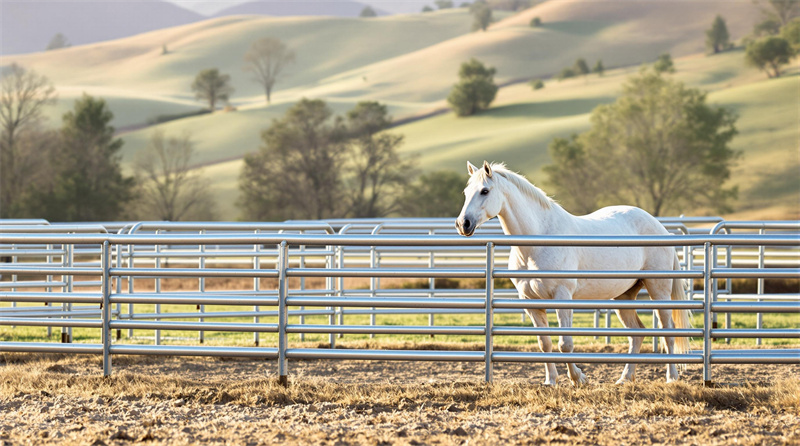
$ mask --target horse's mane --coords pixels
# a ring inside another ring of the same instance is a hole
[[[541,206],[545,209],[549,209],[556,203],[543,191],[534,185],[522,175],[508,169],[504,163],[492,163],[490,166],[494,174],[499,175],[510,182],[526,195],[537,202]],[[479,171],[479,177],[481,181],[485,180],[487,176],[485,170],[481,168]]]

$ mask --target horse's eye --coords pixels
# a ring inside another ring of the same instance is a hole
[[[483,195],[488,195],[489,191],[489,189],[487,188],[485,188],[481,190],[480,194]]]

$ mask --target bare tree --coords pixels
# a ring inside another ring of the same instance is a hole
[[[274,85],[286,65],[295,61],[295,53],[286,46],[283,42],[276,38],[266,37],[253,42],[250,48],[244,56],[245,66],[245,71],[253,72],[255,81],[264,87],[268,105],[271,100],[271,93]]]
[[[0,160],[0,216],[13,216],[16,202],[35,176],[33,172],[37,169],[37,164],[44,161],[30,155],[34,152],[25,149],[25,145],[19,143],[27,131],[35,131],[42,119],[42,110],[45,106],[54,104],[56,100],[55,89],[47,78],[13,63],[2,75],[0,82]]]
[[[140,189],[137,210],[140,217],[151,218],[170,221],[178,221],[186,219],[201,220],[209,220],[214,218],[213,201],[207,186],[202,177],[201,172],[191,167],[194,151],[190,135],[186,133],[179,137],[166,137],[162,131],[157,130],[152,134],[145,149],[137,153],[135,164],[136,175]]]

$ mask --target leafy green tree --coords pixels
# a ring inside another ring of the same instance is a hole
[[[587,75],[590,71],[589,67],[586,61],[582,58],[578,58],[575,62],[573,66],[573,71],[578,75]]]
[[[531,18],[530,25],[532,27],[540,27],[542,23],[541,18],[537,16],[532,19]]]
[[[596,210],[601,204],[609,201],[609,195],[613,196],[612,192],[622,186],[616,182],[616,178],[600,174],[607,168],[612,168],[613,161],[607,158],[593,159],[585,147],[583,142],[586,137],[582,135],[573,134],[570,139],[555,138],[548,147],[548,151],[553,164],[544,166],[543,170],[548,176],[548,182],[561,203],[571,211],[585,214]],[[569,178],[563,177],[568,174]]]
[[[54,50],[64,48],[70,47],[71,45],[67,38],[61,33],[56,33],[50,41],[46,47],[46,51]]]
[[[730,36],[724,19],[719,15],[717,15],[714,20],[710,29],[706,31],[706,47],[715,54],[728,48],[730,44],[729,41]]]
[[[555,139],[549,149],[553,164],[545,167],[549,182],[559,200],[574,212],[590,212],[603,205],[629,203],[643,208],[656,215],[685,212],[699,206],[709,206],[722,211],[727,210],[730,202],[736,195],[736,188],[724,187],[738,154],[728,146],[736,133],[734,112],[707,105],[705,93],[668,78],[653,70],[643,69],[639,74],[631,77],[623,86],[623,93],[615,103],[597,107],[591,114],[591,130],[569,139]]]
[[[800,51],[800,18],[795,18],[781,29],[781,37],[787,40],[792,46],[795,52]]]
[[[752,33],[754,37],[761,37],[780,34],[782,28],[790,23],[792,19],[800,15],[800,0],[754,0],[755,3],[759,4],[761,12],[761,20],[755,25]]]
[[[118,218],[128,202],[132,199],[135,182],[133,178],[123,176],[120,164],[121,156],[119,152],[123,144],[122,140],[114,137],[115,128],[110,123],[114,115],[108,108],[105,100],[84,94],[82,98],[75,101],[74,109],[64,114],[61,132],[61,141],[55,157],[56,172],[52,191],[44,196],[45,202],[49,202],[43,217],[51,221],[112,221]]]
[[[566,67],[561,70],[557,76],[557,79],[560,81],[566,79],[571,78],[576,76],[574,69],[570,67]]]
[[[449,170],[441,170],[424,174],[406,188],[401,200],[402,205],[401,214],[406,217],[457,217],[463,204],[463,191],[466,182],[463,175]]]
[[[777,23],[779,28],[785,26],[794,18],[800,16],[800,0],[768,0],[765,2],[760,2],[762,14],[765,21],[771,21]]]
[[[668,53],[664,53],[659,56],[657,60],[653,66],[654,70],[659,73],[674,73],[675,71],[674,64],[670,54]]]
[[[377,14],[374,9],[370,6],[365,6],[360,13],[360,17],[365,18],[377,17]]]
[[[208,101],[209,105],[209,109],[213,112],[216,108],[216,104],[220,101],[228,101],[231,94],[233,93],[234,89],[230,84],[230,76],[226,74],[221,74],[217,68],[203,70],[197,75],[190,88],[195,92],[196,99],[201,100]]]
[[[492,9],[484,2],[477,1],[471,5],[470,10],[473,16],[472,30],[475,31],[479,30],[486,31],[492,20]]]
[[[399,194],[411,180],[412,163],[402,159],[396,151],[403,140],[402,136],[385,132],[392,123],[385,106],[375,102],[361,102],[343,118],[335,117],[324,101],[303,99],[291,108],[262,133],[263,145],[258,152],[247,155],[239,181],[242,194],[238,204],[243,211],[243,218],[257,220],[322,219],[348,216],[357,217],[381,217],[399,210]]]
[[[386,106],[374,101],[362,101],[354,109],[348,112],[346,122],[350,148],[347,153],[350,160],[346,169],[352,172],[350,184],[345,192],[346,200],[349,204],[348,215],[357,218],[368,218],[383,217],[399,210],[399,194],[410,181],[409,172],[413,171],[411,162],[402,159],[396,151],[403,141],[403,136],[384,132],[392,124]]]
[[[754,25],[753,33],[752,33],[754,37],[761,37],[765,36],[776,35],[780,33],[781,26],[779,22],[775,20],[771,19],[766,19]]]
[[[274,85],[287,65],[295,61],[295,53],[291,50],[279,39],[270,37],[266,37],[253,42],[250,48],[244,56],[245,66],[245,70],[253,73],[255,81],[262,85],[264,89],[268,105],[271,100],[271,93]]]
[[[42,146],[40,127],[44,117],[43,112],[46,107],[56,103],[56,91],[48,78],[33,71],[13,63],[0,72],[0,217],[9,218],[28,216],[23,213],[27,201],[23,194],[27,189],[37,186],[37,179],[45,175],[43,167],[50,159],[37,149]]]
[[[602,62],[602,60],[598,59],[596,63],[592,69],[592,72],[598,74],[599,76],[603,76],[604,72],[604,66]]]
[[[427,5],[426,5],[422,8],[422,12],[425,13],[431,12],[435,10],[434,9]]]
[[[151,136],[145,149],[136,153],[134,166],[138,187],[138,192],[135,205],[135,219],[142,219],[172,221],[191,220],[214,220],[216,216],[214,210],[214,200],[208,187],[208,183],[200,170],[191,168],[194,161],[194,145],[189,134],[185,133],[179,137],[167,137],[162,130],[156,130]]]
[[[462,64],[459,71],[459,81],[453,88],[447,98],[449,104],[455,111],[458,116],[470,116],[483,109],[487,109],[495,97],[498,89],[494,82],[495,68],[486,66],[475,58],[473,58]]]
[[[529,83],[529,84],[533,90],[536,90],[544,88],[544,84],[542,80],[540,79],[532,79]]]
[[[454,5],[453,1],[449,0],[436,0],[434,3],[440,10],[453,8],[455,6]]]
[[[323,219],[343,216],[343,173],[346,146],[343,142],[345,130],[341,119],[335,119],[332,110],[321,100],[303,99],[287,111],[282,118],[273,120],[272,125],[262,133],[262,145],[258,152],[245,155],[245,164],[239,179],[241,194],[239,204],[245,219],[275,221],[289,219]]]
[[[781,66],[788,64],[790,60],[796,53],[789,42],[784,38],[773,36],[767,36],[748,43],[745,54],[746,61],[749,65],[754,66],[766,72],[769,78],[781,76]]]

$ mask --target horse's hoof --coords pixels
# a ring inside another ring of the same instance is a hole
[[[629,382],[633,382],[635,380],[631,379],[627,379],[626,377],[621,377],[621,378],[617,380],[615,384],[618,385],[622,385]]]
[[[680,381],[679,377],[667,377],[667,383],[677,382]]]
[[[555,387],[556,385],[556,381],[554,380],[550,380],[552,381],[543,381],[541,385],[545,387]]]
[[[588,381],[585,374],[581,372],[579,377],[577,378],[579,379],[571,379],[572,385],[575,386],[579,386],[587,383]]]

